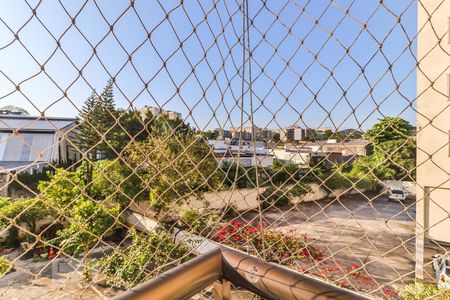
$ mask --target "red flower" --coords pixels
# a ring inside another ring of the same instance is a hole
[[[304,249],[302,251],[302,255],[307,256],[311,255],[310,254],[310,252],[308,250]]]
[[[342,287],[345,285],[345,281],[342,281],[338,284]]]

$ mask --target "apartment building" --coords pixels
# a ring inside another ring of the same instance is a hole
[[[272,140],[272,131],[270,130],[257,127],[233,127],[229,130],[233,133],[233,138],[251,141],[253,138],[253,134],[256,136],[254,137],[256,141],[265,141],[267,142]]]
[[[423,0],[418,7],[418,62],[420,62],[417,73],[417,187],[416,210],[416,276],[422,279],[424,261],[429,262],[431,257],[424,257],[424,249],[425,239],[431,239],[439,243],[450,243],[450,113],[450,37],[449,32],[450,24],[450,1]]]
[[[182,118],[182,114],[178,112],[167,110],[161,108],[148,106],[144,106],[143,108],[138,109],[138,110],[143,118],[145,118],[146,114],[149,112],[151,112],[153,116],[158,116],[163,114],[168,116],[169,119],[180,119]]]
[[[226,130],[221,128],[216,128],[213,132],[213,138],[217,140],[231,139],[232,137],[232,133],[230,130]]]
[[[310,137],[315,135],[315,131],[314,129],[306,128],[302,128],[298,126],[292,126],[290,127],[277,129],[273,129],[271,130],[272,134],[276,133],[280,135],[280,141],[287,142],[300,141],[308,139]]]

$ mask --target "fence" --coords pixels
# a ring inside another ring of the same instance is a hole
[[[438,263],[436,254],[448,255],[450,239],[449,172],[450,0],[360,1],[356,0],[210,1],[100,1],[20,0],[0,4],[0,164],[1,168],[0,229],[0,297],[7,299],[75,296],[83,298],[112,297],[196,257],[204,239],[236,249],[267,262],[273,263],[368,297],[396,299],[449,297],[450,278],[443,259]],[[70,260],[71,269],[60,273],[54,266]],[[197,296],[211,299],[211,292]]]

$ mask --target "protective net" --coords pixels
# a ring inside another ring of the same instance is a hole
[[[357,0],[199,1],[16,0],[0,3],[0,169],[0,297],[5,299],[70,298],[96,299],[115,296],[203,253],[198,245],[206,242],[224,245],[374,298],[407,299],[450,297],[450,263],[446,262],[450,247],[450,120],[450,0]],[[229,292],[243,299],[258,299],[256,295],[233,286]],[[214,287],[210,287],[193,299],[214,299]]]

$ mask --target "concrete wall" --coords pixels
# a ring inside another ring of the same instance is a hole
[[[239,211],[243,211],[258,208],[258,201],[257,199],[258,191],[255,187],[254,189],[238,189],[227,191],[222,191],[214,193],[208,193],[204,194],[202,199],[193,196],[188,199],[186,206],[199,209],[204,209],[208,208],[210,209],[221,210],[226,207],[227,204],[233,206]],[[311,192],[305,195],[298,197],[292,197],[291,202],[295,204],[302,202],[318,201],[326,199],[329,199],[345,195],[350,190],[342,189],[338,189],[329,193],[322,187],[315,183],[309,184]],[[260,187],[259,192],[262,193],[267,187]],[[365,191],[360,189],[360,192]]]
[[[428,236],[436,240],[450,242],[450,220],[449,216],[450,210],[450,157],[449,153],[450,109],[448,78],[450,71],[450,48],[448,32],[449,28],[450,6],[450,1],[432,0],[422,0],[418,7],[418,58],[419,64],[417,73],[417,190],[416,219],[417,223],[416,230],[416,276],[420,278],[423,276],[422,264],[424,259],[423,255],[424,237]],[[429,232],[428,228],[435,228]]]

